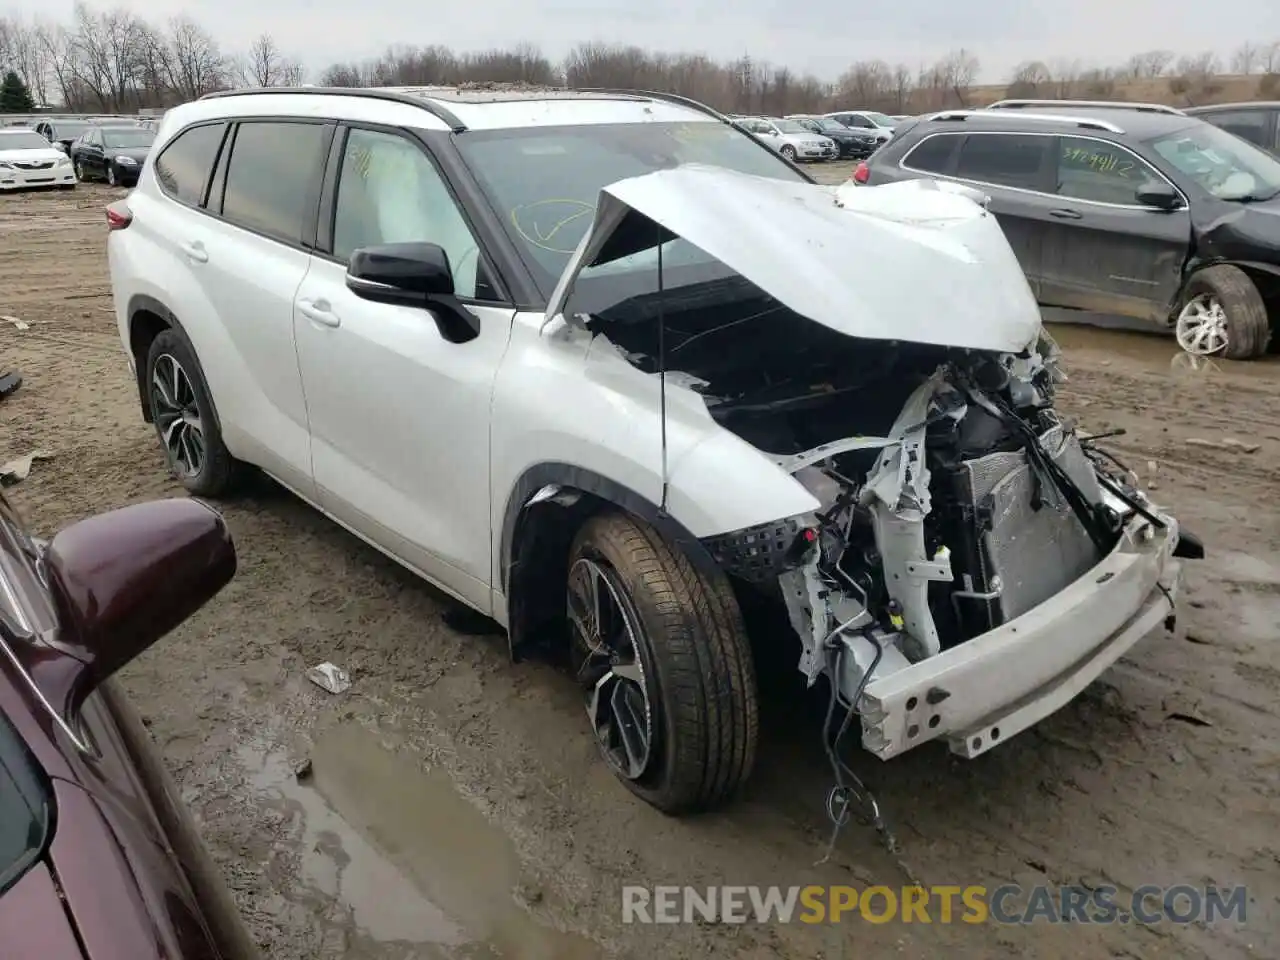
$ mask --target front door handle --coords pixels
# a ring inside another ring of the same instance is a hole
[[[184,254],[192,260],[200,263],[204,263],[208,261],[208,254],[204,247],[203,243],[196,241],[184,243],[181,247]]]
[[[340,326],[341,320],[330,308],[328,302],[323,300],[315,301],[306,300],[298,302],[298,309],[301,314],[314,323],[328,327],[335,328]]]
[[[1050,215],[1059,219],[1066,219],[1077,220],[1082,219],[1082,214],[1076,210],[1062,208],[1049,211]]]

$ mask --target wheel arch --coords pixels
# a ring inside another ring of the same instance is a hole
[[[151,345],[160,334],[167,330],[174,330],[186,341],[196,359],[196,368],[191,375],[198,377],[207,396],[212,397],[191,338],[174,312],[160,300],[147,294],[137,294],[130,298],[127,309],[130,352],[133,358],[139,402],[145,422],[152,422],[146,387],[146,361]],[[212,404],[215,424],[221,428],[216,404]]]
[[[521,473],[506,502],[498,546],[498,573],[508,612],[508,638],[512,658],[517,660],[533,639],[562,613],[563,594],[560,587],[567,572],[568,550],[583,521],[606,509],[620,510],[652,526],[673,548],[681,550],[700,571],[717,574],[722,570],[705,545],[671,514],[625,485],[588,468],[555,461],[535,464]]]
[[[1233,259],[1224,257],[1214,258],[1191,258],[1183,272],[1180,287],[1169,309],[1169,323],[1173,321],[1178,311],[1185,305],[1187,288],[1194,277],[1211,267],[1220,266],[1232,266],[1241,270],[1254,282],[1268,307],[1271,311],[1280,311],[1280,265],[1250,260]],[[1273,323],[1280,322],[1280,317],[1273,316]]]

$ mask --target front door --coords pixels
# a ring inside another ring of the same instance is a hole
[[[332,237],[321,237],[321,251],[298,291],[294,324],[311,431],[313,472],[320,505],[344,524],[477,608],[490,612],[491,546],[489,488],[489,412],[496,373],[510,338],[513,308],[496,303],[489,270],[472,231],[438,170],[421,145],[398,133],[352,128],[347,135],[336,180]],[[457,295],[480,320],[480,336],[462,344],[443,339],[428,309],[375,303],[357,296],[345,285],[346,265],[353,250],[380,243],[428,241],[444,247],[452,267]]]
[[[1147,182],[1168,183],[1167,179],[1130,150],[1116,143],[1088,137],[1066,136],[1057,138],[1054,206],[1045,236],[1040,297],[1044,304],[1096,313],[1131,317],[1162,325],[1180,286],[1191,237],[1190,213],[1185,205],[1179,210],[1163,211],[1137,203],[1137,190]]]

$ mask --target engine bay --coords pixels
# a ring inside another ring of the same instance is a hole
[[[811,684],[826,671],[850,707],[868,682],[935,656],[1014,619],[1083,575],[1113,549],[1135,491],[1114,475],[1053,409],[1053,390],[1061,375],[1056,346],[1046,334],[1019,355],[848,337],[801,317],[736,276],[666,293],[664,298],[633,297],[609,311],[607,335],[633,365],[698,392],[717,423],[773,458],[820,502],[816,512],[708,539],[709,550],[731,576],[783,604],[803,647],[799,667]],[[654,342],[660,309],[665,344]]]

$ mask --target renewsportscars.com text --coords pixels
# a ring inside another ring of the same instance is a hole
[[[851,886],[725,886],[699,888],[674,886],[624,886],[622,893],[623,923],[666,924],[709,922],[734,923],[809,923],[869,922],[999,924],[1068,923],[1101,924],[1211,923],[1224,920],[1244,924],[1248,891],[1243,887],[1222,888],[1185,885],[1143,885],[1126,894],[1113,886],[1003,886],[995,887],[950,885],[858,888]]]

